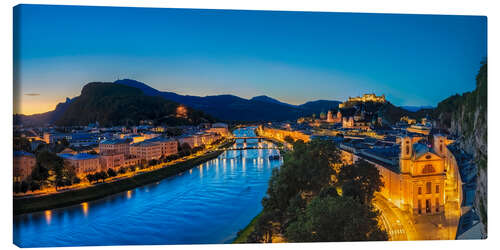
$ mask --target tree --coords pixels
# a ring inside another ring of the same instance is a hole
[[[14,137],[13,140],[13,150],[16,151],[20,151],[31,152],[31,146],[29,140],[23,137]]]
[[[87,174],[86,177],[87,180],[91,183],[95,181],[96,181],[95,175],[93,174]]]
[[[365,204],[370,204],[374,196],[374,193],[380,191],[382,186],[384,185],[382,181],[382,177],[376,167],[370,163],[361,159],[352,165],[348,165],[343,167],[340,171],[338,175],[339,183],[341,186],[343,195],[350,196],[360,201]]]
[[[107,172],[103,171],[99,171],[101,172],[96,173],[97,180],[101,180],[103,183],[105,179],[109,177],[108,176]]]
[[[167,128],[166,131],[166,135],[170,137],[182,136],[181,135],[183,134],[183,130],[179,128]]]
[[[22,193],[26,193],[28,191],[29,185],[26,181],[22,181],[21,183],[20,190]]]
[[[13,185],[13,191],[14,193],[18,193],[21,192],[21,183],[19,182],[14,182]]]
[[[275,213],[272,211],[266,210],[264,211],[263,211],[259,218],[258,218],[254,227],[254,231],[251,233],[247,239],[248,242],[262,242],[269,243],[272,241],[273,229],[273,222],[276,218]]]
[[[112,168],[108,168],[107,173],[108,176],[111,177],[115,177],[117,174]]]
[[[146,159],[141,159],[138,166],[139,166],[140,169],[145,169],[148,165],[148,161],[144,160]]]
[[[191,152],[191,146],[187,143],[183,143],[179,145],[178,151],[184,153],[185,155],[189,155]]]
[[[30,191],[32,191],[32,192],[36,190],[39,190],[41,187],[39,182],[37,181],[32,181],[30,187]]]
[[[158,160],[154,159],[153,159],[148,162],[148,166],[154,166],[160,163]]]
[[[288,143],[293,144],[295,140],[290,136],[287,135],[284,139],[284,141]]]
[[[39,182],[40,185],[57,186],[63,182],[62,180],[64,175],[64,160],[58,156],[54,153],[47,151],[42,151],[36,154],[36,164],[34,170],[32,171],[31,178],[33,180]]]
[[[286,229],[286,234],[287,239],[293,242],[327,242],[350,241],[363,241],[388,240],[387,233],[379,228],[377,218],[378,212],[372,210],[370,206],[358,202],[350,197],[336,196],[327,196],[325,197],[316,197],[309,203],[304,213],[300,214],[297,221],[291,223]]]
[[[286,153],[284,156],[284,164],[278,169],[274,169],[269,184],[266,197],[263,198],[262,202],[264,209],[264,213],[272,214],[272,220],[277,222],[278,227],[284,227],[291,221],[296,220],[298,215],[305,209],[306,205],[313,197],[318,195],[325,187],[332,185],[332,176],[337,174],[333,166],[341,162],[340,152],[332,141],[313,140],[307,144],[299,140],[294,143],[294,150]],[[253,241],[265,241],[268,234],[261,233],[270,231],[266,228],[270,225],[263,222],[255,226],[257,232],[262,232],[255,235]],[[322,192],[325,193],[332,193],[331,189]],[[262,220],[267,217],[261,217]],[[258,228],[261,226],[265,228]]]

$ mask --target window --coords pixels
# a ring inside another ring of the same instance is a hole
[[[432,200],[427,199],[426,202],[426,213],[431,213],[431,202],[430,201]]]
[[[422,193],[422,187],[418,187],[418,194],[421,195]]]
[[[418,214],[421,214],[422,212],[422,207],[421,200],[418,200]]]
[[[436,185],[435,190],[436,193],[439,193],[440,191],[440,186],[438,185]]]
[[[406,145],[406,149],[405,149],[407,156],[409,153],[409,145]],[[405,142],[408,143],[409,143],[409,141]]]
[[[439,198],[436,198],[435,204],[436,208],[435,207],[436,212],[439,212],[440,208]]]
[[[422,170],[422,173],[425,174],[434,173],[435,171],[434,167],[433,166],[429,164],[430,165],[425,165]]]
[[[431,194],[431,184],[432,186],[431,182],[427,182],[426,185],[426,194]]]

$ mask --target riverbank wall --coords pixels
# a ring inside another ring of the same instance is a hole
[[[96,200],[111,195],[122,192],[162,180],[168,177],[176,175],[217,157],[225,151],[217,150],[206,154],[199,157],[182,162],[156,170],[133,176],[129,178],[123,179],[108,183],[102,183],[83,189],[73,190],[39,197],[23,198],[14,199],[13,204],[13,211],[14,215],[34,212],[74,205],[89,201]]]

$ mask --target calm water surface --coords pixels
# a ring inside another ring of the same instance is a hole
[[[237,232],[246,226],[253,217],[262,209],[261,200],[265,194],[272,169],[281,166],[281,160],[269,160],[268,156],[279,154],[277,149],[253,149],[249,150],[228,150],[217,158],[176,176],[168,178],[156,183],[131,190],[102,199],[69,207],[22,215],[14,217],[14,243],[21,247],[76,246],[109,245],[230,243],[236,236]],[[245,145],[242,139],[238,139],[235,147],[260,145],[266,147],[274,147],[272,143],[264,142],[259,143],[254,139],[248,139]],[[235,136],[254,136],[254,130],[247,128],[234,131]]]

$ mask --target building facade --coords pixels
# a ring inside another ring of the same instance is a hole
[[[144,142],[135,143],[130,146],[130,154],[133,156],[142,160],[146,160],[147,161],[155,159],[159,159],[162,155],[162,148],[160,144],[146,141],[142,141]]]
[[[99,152],[101,155],[122,154],[126,156],[130,155],[130,140],[124,139],[114,139],[110,140],[104,140],[99,143]]]
[[[16,182],[20,182],[26,180],[28,176],[30,176],[32,172],[36,165],[36,159],[35,155],[27,152],[21,151],[15,151],[13,155],[13,181]]]
[[[355,162],[362,159],[376,166],[380,173],[384,184],[380,193],[388,200],[401,209],[408,212],[413,215],[432,215],[444,213],[445,201],[445,189],[447,178],[447,172],[449,168],[457,168],[450,164],[446,138],[439,135],[434,135],[431,142],[425,140],[415,141],[412,137],[404,136],[399,139],[399,159],[376,154],[374,150],[365,149],[357,150],[351,150],[345,147],[342,150],[352,154],[352,161]],[[344,156],[345,159],[350,160],[349,156]]]
[[[63,159],[73,167],[77,176],[84,176],[88,174],[92,174],[97,172],[101,170],[100,158],[99,155],[90,154],[84,153],[74,154],[59,154]]]

